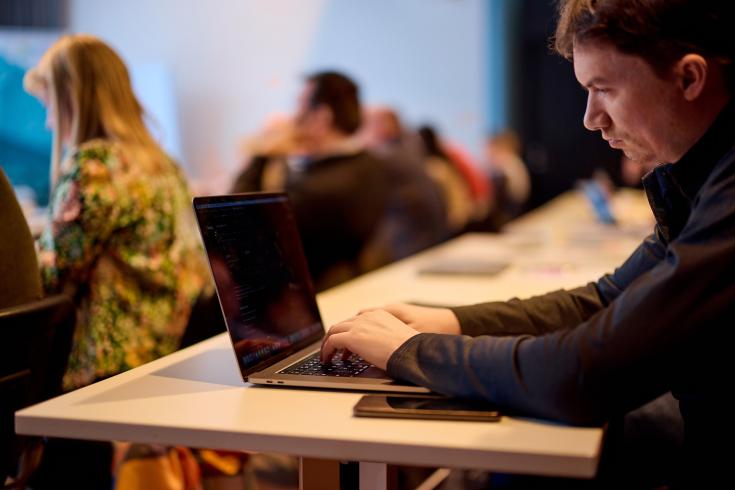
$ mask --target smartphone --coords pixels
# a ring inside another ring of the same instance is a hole
[[[398,395],[372,395],[364,395],[352,409],[355,416],[365,417],[411,418],[426,419],[476,421],[498,421],[501,417],[500,412],[487,402],[434,396]]]

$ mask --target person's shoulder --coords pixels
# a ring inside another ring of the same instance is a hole
[[[361,166],[372,171],[383,171],[390,170],[394,166],[392,161],[388,158],[375,152],[367,150],[360,150],[347,157],[353,166]]]
[[[735,196],[735,145],[733,145],[718,161],[710,173],[700,191],[700,194],[706,195],[709,194],[720,194],[726,191],[730,196]]]
[[[361,149],[353,154],[352,158],[369,162],[375,162],[384,163],[388,159],[380,155],[375,152],[364,149]]]
[[[345,172],[354,172],[360,168],[369,168],[378,165],[382,165],[383,161],[371,153],[364,150],[355,150],[347,152],[342,152],[309,158],[307,168],[313,172],[330,172],[334,171]]]
[[[732,146],[724,153],[716,165],[714,174],[723,173],[731,174],[734,167],[735,169],[735,142],[733,142]]]
[[[120,159],[120,149],[118,144],[109,140],[103,139],[94,139],[82,143],[72,150],[69,155],[62,164],[62,173],[69,175],[75,175],[78,180],[106,180],[111,178],[111,171]]]
[[[73,151],[72,158],[79,160],[88,160],[93,159],[95,160],[106,161],[115,156],[120,150],[119,145],[112,141],[100,138],[96,138],[82,143]]]

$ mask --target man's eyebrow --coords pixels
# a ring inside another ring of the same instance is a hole
[[[598,85],[604,85],[608,82],[605,78],[601,77],[597,76],[599,77],[594,77],[590,80],[585,83],[580,83],[580,85],[584,88],[589,88]]]

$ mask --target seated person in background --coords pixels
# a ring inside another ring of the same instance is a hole
[[[317,290],[322,290],[360,274],[359,260],[365,246],[375,232],[388,204],[389,181],[384,163],[365,151],[355,137],[362,120],[358,89],[354,82],[341,73],[323,72],[309,76],[299,99],[297,113],[292,121],[283,121],[271,127],[261,142],[254,142],[254,156],[232,186],[232,192],[285,190],[290,197],[309,266]]]
[[[385,162],[389,174],[391,199],[387,217],[383,221],[374,242],[375,246],[383,249],[385,257],[375,265],[382,265],[408,256],[443,241],[449,234],[446,215],[446,203],[439,184],[435,182],[427,171],[421,139],[417,134],[404,128],[397,113],[388,107],[371,107],[364,110],[364,122],[359,134],[367,149]]]
[[[530,196],[531,186],[529,173],[525,164],[521,158],[521,144],[517,134],[510,129],[506,129],[494,134],[487,138],[485,145],[485,164],[495,185],[496,195],[494,213],[500,215],[501,224],[512,219],[521,213],[524,205]]]
[[[15,195],[14,190],[1,167],[0,169],[0,232],[2,236],[0,240],[0,293],[0,309],[34,301],[42,298],[42,289],[33,239],[19,203]]]
[[[450,234],[460,234],[473,216],[473,207],[470,189],[460,173],[442,148],[433,128],[429,126],[423,126],[417,131],[422,142],[423,157],[426,170],[442,191],[445,203],[447,227]]]
[[[464,148],[455,142],[450,141],[440,135],[435,135],[439,141],[442,152],[446,155],[465,181],[470,192],[473,207],[472,218],[472,223],[482,223],[487,217],[493,206],[494,194],[494,190],[492,186],[492,182],[485,173],[479,168],[477,163],[470,153]]]
[[[645,482],[653,486],[677,481],[688,488],[710,488],[712,482],[729,480],[729,451],[722,450],[721,441],[731,435],[728,387],[735,373],[731,359],[735,303],[735,113],[733,79],[735,6],[730,2],[682,0],[678,1],[568,0],[560,2],[560,18],[556,33],[556,49],[573,62],[576,77],[588,93],[583,124],[634,160],[654,168],[643,180],[657,223],[655,230],[617,270],[581,288],[553,292],[539,297],[447,309],[400,305],[366,311],[331,328],[323,344],[322,357],[329,360],[336,349],[346,349],[387,370],[390,376],[423,385],[443,394],[490,400],[508,409],[574,424],[600,424],[614,420],[671,390],[678,401],[685,428],[682,461],[670,460],[663,481]],[[609,475],[621,487],[634,487],[641,475],[620,472]]]
[[[475,160],[466,149],[456,143],[441,137],[435,128],[429,125],[424,125],[419,129],[419,133],[424,143],[424,149],[429,159],[438,156],[451,164],[455,174],[461,177],[465,187],[469,192],[470,215],[467,224],[470,229],[479,229],[485,231],[486,227],[482,226],[493,206],[494,192],[491,181],[485,173],[479,169]]]
[[[49,206],[50,222],[40,238],[40,263],[44,287],[48,293],[65,292],[73,298],[77,306],[77,323],[71,355],[64,383],[66,389],[76,388],[140,365],[176,350],[194,300],[210,279],[197,237],[190,205],[191,200],[184,176],[176,164],[157,144],[147,130],[143,120],[143,109],[133,93],[126,67],[116,53],[99,39],[88,35],[68,35],[61,38],[45,53],[38,65],[27,73],[24,82],[27,90],[41,100],[48,110],[48,123],[53,131],[51,173],[52,193]],[[61,161],[62,145],[67,156]]]
[[[154,360],[177,349],[193,303],[210,278],[196,232],[187,183],[180,169],[152,138],[143,121],[143,109],[133,93],[127,69],[116,53],[99,39],[88,35],[62,36],[25,76],[25,89],[40,99],[47,109],[47,123],[53,131],[51,175],[50,223],[40,237],[40,264],[44,289],[49,293],[63,292],[72,297],[77,306],[77,323],[68,368],[64,378],[64,389],[74,389]],[[32,486],[38,489],[72,485],[76,488],[111,488],[112,447],[109,443],[50,439]],[[63,145],[66,157],[60,160]]]

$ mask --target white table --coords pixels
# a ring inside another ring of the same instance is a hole
[[[253,386],[242,383],[228,339],[224,334],[128,372],[16,413],[16,432],[25,434],[105,440],[123,440],[240,450],[289,453],[303,458],[302,487],[326,488],[325,474],[308,471],[316,460],[359,460],[361,488],[386,488],[387,464],[473,468],[505,472],[589,478],[596,472],[603,435],[602,428],[577,428],[544,421],[507,417],[496,423],[353,418],[352,407],[362,394]],[[577,238],[573,227],[555,224],[543,231],[548,223],[578,224],[586,218],[574,215],[581,210],[578,195],[567,195],[516,223],[509,237],[476,234],[466,235],[404,261],[366,275],[319,295],[318,300],[326,326],[347,316],[362,307],[404,300],[457,304],[539,293],[558,287],[573,286],[591,280],[620,262],[638,242],[628,230],[585,244],[570,246],[570,237]],[[447,256],[504,257],[513,264],[495,277],[439,277],[416,273],[422,265]],[[332,472],[336,464],[322,467]]]

